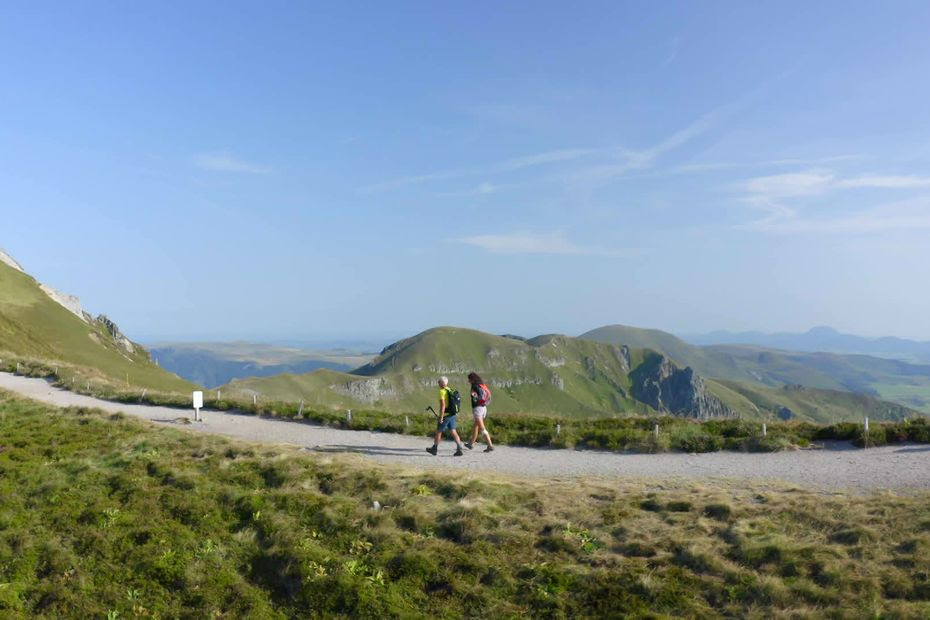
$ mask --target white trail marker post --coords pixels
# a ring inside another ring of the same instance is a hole
[[[201,421],[200,410],[203,406],[203,391],[194,391],[192,395],[193,403],[193,407],[195,411],[195,421]]]

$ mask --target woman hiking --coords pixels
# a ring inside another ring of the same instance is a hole
[[[473,417],[473,431],[471,441],[464,444],[466,448],[472,449],[478,438],[479,432],[484,436],[487,446],[484,452],[492,452],[494,449],[490,435],[485,425],[485,420],[487,413],[487,407],[491,398],[491,392],[480,376],[473,372],[468,375],[468,379],[471,384],[471,398]]]

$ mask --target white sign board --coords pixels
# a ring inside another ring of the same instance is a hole
[[[193,409],[199,409],[203,407],[203,391],[194,391],[193,394]]]

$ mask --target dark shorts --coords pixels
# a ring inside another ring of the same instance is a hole
[[[446,416],[441,423],[437,422],[437,431],[440,432],[450,431],[457,428],[456,415]]]

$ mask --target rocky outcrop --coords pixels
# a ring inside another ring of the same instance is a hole
[[[710,393],[702,379],[689,366],[681,370],[664,355],[653,353],[629,375],[633,382],[632,391],[633,397],[660,412],[674,415],[699,419],[735,417],[736,413]]]
[[[83,311],[80,299],[76,296],[63,293],[53,288],[43,284],[39,284],[42,291],[54,301],[85,322],[89,322],[89,315]]]
[[[21,265],[1,248],[0,249],[0,262],[4,263],[17,271],[25,273],[25,272]]]
[[[394,399],[398,397],[398,391],[390,386],[386,380],[379,378],[373,378],[330,385],[330,389],[338,393],[349,397],[357,401],[372,405],[383,399]]]
[[[90,322],[90,317],[83,310],[81,304],[80,299],[76,296],[63,293],[51,287],[41,283],[37,283],[41,290],[51,299],[63,307],[83,321]],[[22,273],[26,273],[21,265],[0,247],[0,262],[1,262]]]
[[[118,346],[126,352],[131,354],[135,352],[135,347],[131,341],[121,332],[115,322],[114,322],[104,315],[100,314],[95,321],[102,324]]]

